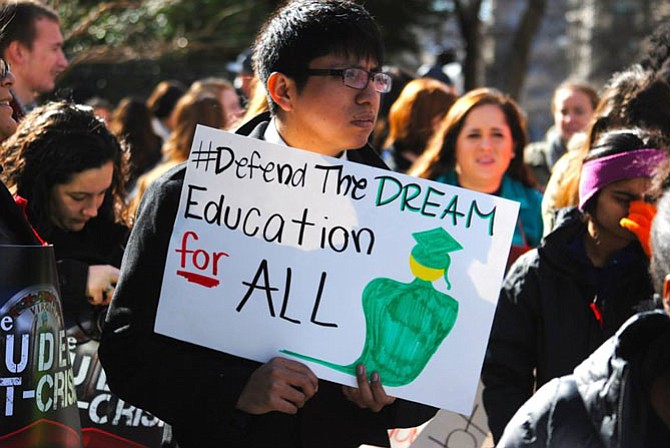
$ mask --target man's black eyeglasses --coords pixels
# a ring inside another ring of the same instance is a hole
[[[0,58],[0,80],[3,79],[8,76],[8,75],[10,71],[10,67],[9,65],[4,59]]]
[[[313,76],[340,76],[344,85],[351,88],[359,90],[363,90],[367,87],[369,82],[372,80],[375,91],[382,93],[388,93],[391,89],[392,83],[392,79],[390,75],[382,72],[369,72],[360,68],[348,68],[344,69],[307,69],[306,74]]]

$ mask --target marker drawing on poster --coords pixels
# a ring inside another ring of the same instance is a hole
[[[470,413],[463,415],[454,412],[439,410],[435,417],[421,427],[405,429],[398,429],[390,432],[391,448],[493,448],[493,441],[487,423],[487,417],[482,402],[482,394],[483,386],[480,381],[475,400]]]
[[[463,413],[470,412],[518,212],[518,204],[511,201],[379,169],[199,126],[195,135],[168,254],[155,328],[158,333],[263,363],[278,355],[305,362],[320,378],[355,386],[355,366],[364,362],[369,372],[378,371],[388,394]]]

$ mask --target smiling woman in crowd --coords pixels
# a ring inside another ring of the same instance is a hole
[[[423,154],[414,164],[408,174],[510,199],[520,203],[519,218],[515,229],[509,263],[526,250],[539,244],[542,235],[541,204],[541,193],[534,188],[535,184],[523,158],[523,151],[527,140],[524,117],[518,105],[510,98],[495,89],[481,88],[469,92],[457,100],[449,110],[440,127]]]

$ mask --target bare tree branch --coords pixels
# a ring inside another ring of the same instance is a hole
[[[246,2],[237,4],[221,10],[204,28],[202,32],[197,34],[196,38],[204,36],[211,36],[216,30],[222,22],[242,12],[255,8],[259,2],[257,1],[251,1],[247,0]]]
[[[101,17],[110,12],[117,9],[138,9],[142,4],[141,0],[118,0],[101,4],[96,8],[90,11],[88,15],[84,17],[69,31],[65,37],[66,41],[82,36],[88,33],[90,27],[96,23]]]

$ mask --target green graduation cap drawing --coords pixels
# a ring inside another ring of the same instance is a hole
[[[340,365],[286,350],[280,352],[305,360],[317,363],[355,376],[357,365],[364,364],[368,372],[378,371],[383,384],[389,386],[402,386],[410,383],[417,378],[453,327],[457,318],[459,306],[454,298],[435,289],[432,283],[443,276],[449,290],[448,270],[451,262],[450,253],[464,248],[445,229],[440,227],[412,234],[416,242],[409,257],[410,268],[415,278],[411,283],[404,283],[388,278],[374,278],[366,286],[361,297],[366,323],[366,339],[361,355],[350,365]]]
[[[422,269],[424,275],[428,274],[431,270],[440,270],[444,271],[444,278],[448,289],[451,289],[451,285],[448,279],[448,271],[451,261],[449,253],[463,248],[447,231],[440,227],[429,231],[419,232],[412,235],[417,242],[411,252],[411,259],[410,263],[417,263]],[[416,268],[412,268],[413,273]]]

